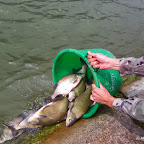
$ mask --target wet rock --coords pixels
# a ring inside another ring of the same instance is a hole
[[[37,144],[48,144],[46,143],[55,144],[79,144],[83,143],[84,144],[119,144],[123,143],[138,144],[143,144],[144,142],[142,138],[144,137],[144,126],[139,124],[140,123],[133,120],[128,116],[125,115],[106,106],[101,106],[93,117],[86,119],[81,119],[71,127],[66,127],[64,121],[62,124],[57,130],[48,135],[45,139],[41,141],[36,143]]]
[[[47,135],[43,140],[36,143],[37,144],[48,144],[46,143],[55,144],[107,144],[124,144],[122,143],[129,144],[143,144],[144,142],[144,123],[131,119],[130,117],[120,112],[108,107],[104,105],[102,105],[98,110],[93,117],[86,119],[81,119],[75,123],[75,124],[70,127],[66,127],[64,121],[61,125],[57,130]],[[140,93],[144,78],[137,77],[133,76],[128,76],[123,78],[123,85],[120,92],[115,95],[117,96],[115,97],[122,98],[127,98],[121,93],[122,92],[128,97],[132,96],[130,95],[136,93],[138,94],[136,95],[141,95],[141,93]]]
[[[121,88],[121,92],[126,96],[129,98],[130,97],[134,97],[135,96],[141,98],[143,98],[144,100],[144,77],[138,77],[137,79],[128,83],[123,85]]]

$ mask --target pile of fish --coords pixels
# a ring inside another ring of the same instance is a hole
[[[87,84],[86,76],[87,66],[82,60],[82,68],[75,73],[66,75],[61,79],[60,79],[56,85],[55,91],[54,92],[51,96],[47,98],[47,100],[43,106],[39,109],[36,111],[32,111],[28,113],[30,114],[25,115],[21,115],[16,118],[7,124],[5,126],[5,130],[4,128],[3,133],[0,139],[0,143],[2,143],[8,140],[10,140],[18,136],[23,133],[25,129],[40,128],[43,126],[48,126],[59,123],[60,122],[65,120],[66,122],[66,126],[70,126],[75,123],[78,119],[80,119],[82,115],[86,113],[93,103],[90,99],[90,97],[92,90],[91,84]],[[48,104],[47,101],[51,101]]]

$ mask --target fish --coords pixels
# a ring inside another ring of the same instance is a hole
[[[69,74],[65,76],[61,79],[60,79],[56,85],[56,88],[53,94],[49,97],[48,96],[48,100],[52,101],[59,95],[67,96],[80,82],[81,80],[85,75],[83,74]]]
[[[57,123],[62,121],[66,119],[66,117],[65,117],[68,110],[68,106],[69,102],[67,98],[68,97],[63,97],[62,95],[58,97],[60,98],[56,100],[54,100],[54,101],[47,104],[42,107],[28,119],[28,123],[29,122],[33,124],[36,124],[44,126],[48,126],[50,125],[57,124]]]
[[[33,129],[40,128],[41,126],[30,124],[32,123],[28,123],[27,119],[28,121],[28,118],[33,114],[27,113],[29,114],[21,114],[19,115],[11,121],[6,124],[3,124],[4,126],[3,132],[0,138],[0,143],[3,143],[10,140],[14,139],[19,136],[23,133],[24,133],[26,129]]]
[[[3,129],[3,133],[0,138],[0,142],[1,144],[9,140],[12,140],[13,138],[18,136],[20,134],[16,134],[16,132],[14,128],[5,124],[4,125],[5,128]]]
[[[31,117],[36,111],[36,109],[32,109],[34,110],[30,110],[28,113],[24,113],[16,117],[13,121],[9,122],[8,126],[9,125],[13,127],[14,128],[16,129],[14,130],[27,129],[39,128],[42,126],[40,125],[33,125],[32,123],[28,122],[29,117]]]
[[[77,87],[70,92],[68,96],[68,100],[71,102],[78,96],[82,94],[85,90],[86,89],[85,78],[83,78],[80,82]]]
[[[74,69],[73,67],[73,74],[69,74],[65,76],[57,82],[55,86],[56,88],[53,94],[49,97],[47,98],[49,99],[46,99],[51,101],[57,97],[55,96],[61,95],[65,96],[69,94],[80,82],[86,75],[87,69],[87,65],[81,57],[80,59],[82,66],[80,69]],[[73,92],[69,95],[73,95],[76,92]]]
[[[19,115],[11,121],[6,124],[3,124],[4,126],[3,132],[0,138],[0,143],[4,143],[6,141],[11,140],[17,137],[25,131],[21,129],[20,131],[18,127],[17,129],[17,127],[22,120],[26,117],[24,114],[21,114]]]
[[[39,125],[33,124],[29,122],[28,123],[28,119],[34,114],[29,114],[24,120],[20,122],[16,129],[35,129],[43,127],[41,126],[43,125]]]
[[[73,68],[73,73],[78,74],[85,74],[86,76],[87,69],[87,65],[83,59],[81,57],[80,59],[82,66],[82,68],[76,69]]]
[[[73,104],[69,110],[68,109],[66,121],[66,126],[68,127],[74,124],[77,120],[81,118],[82,115],[86,113],[92,104],[93,103],[90,99],[90,96],[92,92],[92,88],[91,85],[87,85],[87,88],[84,93],[81,94],[81,95],[77,97],[73,103]]]

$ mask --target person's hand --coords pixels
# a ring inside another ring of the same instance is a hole
[[[100,83],[100,88],[96,87],[96,85],[94,84],[92,84],[92,94],[90,98],[92,101],[107,105],[110,107],[113,107],[113,103],[115,99],[115,98],[111,96],[107,89]]]
[[[98,68],[102,70],[103,69],[108,69],[119,70],[119,59],[110,58],[106,56],[101,53],[93,53],[89,51],[88,52],[87,58],[88,58],[90,63],[93,67],[94,68]]]

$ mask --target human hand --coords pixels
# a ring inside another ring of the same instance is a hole
[[[113,103],[115,99],[115,98],[111,96],[107,89],[100,83],[100,88],[96,87],[96,85],[94,84],[92,84],[92,94],[90,98],[92,101],[107,105],[107,106],[112,107],[113,107]]]
[[[89,51],[88,52],[87,58],[88,58],[90,63],[93,67],[94,68],[98,68],[102,70],[104,69],[108,69],[119,70],[119,59],[110,58],[106,56],[101,53],[93,53]]]

